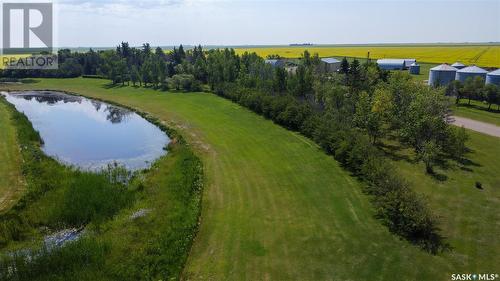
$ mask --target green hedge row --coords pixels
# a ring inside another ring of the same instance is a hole
[[[215,94],[227,98],[260,114],[289,129],[297,131],[310,138],[322,147],[326,153],[332,155],[347,169],[357,176],[366,181],[366,192],[371,195],[376,209],[376,216],[394,233],[432,253],[436,253],[449,247],[439,234],[438,221],[429,209],[424,199],[416,194],[382,155],[378,148],[371,143],[369,137],[358,129],[348,126],[342,115],[332,115],[315,110],[308,104],[299,102],[294,97],[287,95],[269,95],[253,89],[243,88],[231,82],[215,88]]]

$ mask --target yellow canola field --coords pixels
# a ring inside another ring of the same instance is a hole
[[[372,59],[387,58],[413,58],[420,62],[437,63],[452,63],[459,61],[467,65],[476,65],[486,67],[500,67],[500,45],[478,45],[446,46],[442,46],[351,46],[347,47],[327,46],[269,47],[241,48],[236,49],[237,53],[241,54],[247,51],[254,52],[263,57],[272,54],[276,54],[288,58],[298,58],[306,49],[313,54],[318,53],[320,57],[353,57],[366,58],[369,51]]]

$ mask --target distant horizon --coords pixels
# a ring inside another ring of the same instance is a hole
[[[407,46],[418,45],[422,46],[429,45],[435,45],[439,46],[454,45],[460,46],[461,45],[500,45],[500,41],[494,41],[490,42],[440,42],[406,43],[402,42],[396,43],[352,43],[354,44],[346,43],[321,43],[317,44],[313,43],[307,43],[261,44],[212,44],[185,44],[181,43],[176,45],[166,44],[154,45],[150,43],[152,47],[171,48],[183,45],[183,47],[192,47],[201,45],[203,47],[223,47],[244,48],[248,48],[252,47],[256,48],[263,47],[281,47],[285,46],[290,47],[305,47],[338,46],[354,46],[352,47],[361,46]],[[95,49],[114,48],[123,42],[127,43],[129,41],[123,40],[112,46],[66,46],[54,47],[57,49],[68,49],[91,48]],[[141,45],[130,45],[130,47],[139,48],[143,46]],[[146,40],[143,44],[148,43]]]
[[[300,43],[312,43],[318,45],[413,44],[431,44],[429,42],[455,43],[476,42],[500,42],[500,1],[496,0],[345,0],[313,0],[309,1],[291,0],[140,0],[133,1],[116,0],[53,0],[56,4],[56,17],[55,46],[64,46],[72,48],[92,46],[114,46],[122,41],[127,41],[132,46],[139,46],[146,41],[155,46],[193,45],[214,46],[270,46]]]

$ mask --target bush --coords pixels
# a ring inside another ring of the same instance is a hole
[[[481,182],[476,181],[475,186],[475,187],[479,189],[483,189],[482,184]]]
[[[194,76],[190,74],[177,74],[175,75],[174,75],[170,78],[168,80],[169,87],[176,90],[193,91],[201,91],[202,87],[200,82],[194,78]]]

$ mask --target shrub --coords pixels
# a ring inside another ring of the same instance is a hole
[[[201,83],[197,80],[195,79],[193,75],[189,74],[177,74],[175,75],[174,75],[170,78],[168,80],[169,87],[176,90],[193,91],[201,91]]]
[[[476,180],[475,187],[479,189],[483,189],[482,184],[481,182],[477,181]]]

